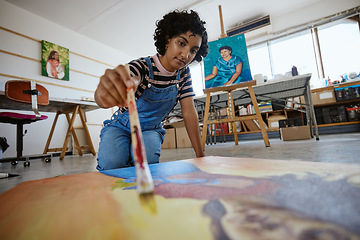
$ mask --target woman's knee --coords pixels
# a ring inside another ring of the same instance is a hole
[[[150,164],[159,163],[159,161],[161,153],[161,145],[163,141],[164,138],[162,133],[158,131],[144,131],[143,135],[144,137],[144,141],[148,163]]]
[[[108,128],[102,131],[100,137],[101,137],[99,146],[98,155],[98,164],[96,168],[99,170],[105,170],[119,168],[127,167],[128,165],[130,153],[130,138],[122,129],[111,127],[113,128]]]

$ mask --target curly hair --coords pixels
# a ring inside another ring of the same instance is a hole
[[[160,20],[155,23],[157,27],[155,30],[154,37],[156,49],[159,54],[164,55],[166,50],[167,39],[172,38],[179,35],[190,31],[195,34],[202,35],[202,40],[201,45],[193,61],[195,60],[201,62],[203,57],[205,57],[208,53],[208,37],[205,26],[204,27],[205,22],[200,19],[199,15],[195,11],[191,10],[189,12],[185,10],[183,11],[176,10],[167,14]]]
[[[228,50],[232,52],[232,48],[229,46],[224,46],[219,48],[219,52],[220,52],[224,49]]]

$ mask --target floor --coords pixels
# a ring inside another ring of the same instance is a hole
[[[360,133],[348,133],[344,134],[321,135],[319,142],[314,139],[294,141],[283,141],[279,139],[270,139],[271,147],[265,147],[263,140],[259,140],[239,141],[237,146],[233,142],[219,143],[210,145],[206,145],[205,152],[206,155],[252,158],[256,158],[286,160],[296,160],[322,162],[331,162],[353,164],[360,164]],[[17,173],[21,176],[0,179],[0,194],[14,187],[22,182],[27,181],[67,175],[91,172],[95,171],[96,161],[96,156],[88,154],[82,156],[72,155],[64,157],[66,158],[60,161],[58,157],[54,157],[50,164],[40,160],[31,160],[31,165],[25,168],[22,161],[17,166],[13,166],[9,163],[0,163],[0,173]],[[184,148],[182,149],[163,149],[160,162],[164,162],[194,158],[195,154],[192,148]]]

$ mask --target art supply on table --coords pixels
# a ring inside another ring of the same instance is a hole
[[[153,181],[147,160],[143,138],[139,119],[136,104],[134,92],[134,88],[127,88],[127,97],[129,114],[131,135],[132,143],[133,154],[135,163],[137,184],[137,189],[138,193],[142,194],[151,193],[154,191],[154,185]],[[128,65],[125,65],[127,71],[130,75],[130,70]]]
[[[297,76],[298,75],[298,71],[296,66],[293,66],[292,69],[291,74],[292,72],[292,76]]]

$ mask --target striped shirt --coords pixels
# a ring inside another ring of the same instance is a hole
[[[161,88],[165,88],[171,85],[178,84],[178,90],[177,101],[181,100],[188,97],[195,96],[192,86],[192,81],[189,67],[188,66],[179,70],[180,72],[180,79],[176,80],[177,75],[177,71],[172,73],[167,71],[161,64],[159,60],[157,55],[150,57],[150,59],[152,64],[154,79],[149,79],[149,68],[145,58],[141,58],[131,61],[129,64],[131,72],[131,76],[134,77],[134,76],[140,80],[140,83],[135,92],[135,99],[137,100],[142,94],[149,84],[153,85],[154,87]],[[120,112],[124,112],[128,108],[124,107],[120,109]]]

